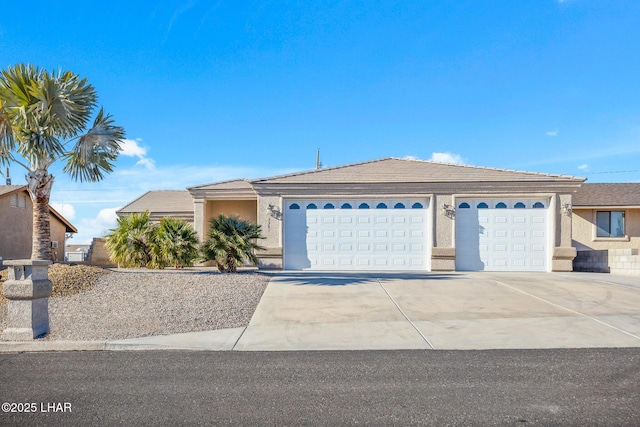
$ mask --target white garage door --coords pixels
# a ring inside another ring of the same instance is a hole
[[[456,269],[463,271],[549,271],[549,239],[548,200],[542,199],[529,200],[513,199],[458,199],[456,205]]]
[[[397,200],[292,200],[284,202],[284,268],[294,270],[429,270],[428,255],[427,222],[428,200],[411,199]]]

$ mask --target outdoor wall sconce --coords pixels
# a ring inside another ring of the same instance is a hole
[[[279,220],[282,218],[282,214],[278,207],[274,205],[270,204],[269,204],[267,208],[267,215]]]
[[[452,219],[455,218],[455,208],[452,206],[445,203],[441,207],[441,213],[442,215]]]
[[[565,215],[570,216],[571,216],[572,212],[572,208],[571,204],[566,203],[562,205],[562,210]]]

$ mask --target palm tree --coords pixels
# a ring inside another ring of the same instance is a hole
[[[198,258],[198,238],[196,233],[192,226],[184,220],[179,218],[166,217],[161,219],[157,232],[157,243],[154,248],[155,257],[159,262],[160,266],[171,265],[177,268],[192,265],[193,261]]]
[[[120,151],[120,142],[124,137],[124,129],[114,125],[111,116],[100,109],[89,129],[88,125],[97,101],[96,91],[88,81],[69,71],[48,72],[32,65],[19,64],[2,71],[0,75],[0,166],[15,163],[25,168],[29,194],[33,203],[33,242],[31,259],[51,260],[49,202],[54,176],[49,173],[49,167],[58,160],[64,161],[63,171],[77,181],[97,182],[103,179],[105,173],[111,172],[115,161]]]
[[[255,250],[263,250],[264,248],[258,245],[255,240],[264,238],[261,234],[261,227],[246,220],[242,220],[237,216],[227,216],[221,214],[210,219],[210,225],[208,237],[201,247],[201,251],[204,259],[208,261],[214,261],[221,272],[236,272],[238,266],[242,266],[246,262],[257,264],[258,260],[255,254]]]
[[[154,249],[157,244],[157,225],[151,222],[150,212],[146,211],[142,213],[133,213],[127,216],[118,218],[117,223],[117,227],[110,232],[105,238],[105,244],[110,256],[111,260],[117,263],[119,267],[129,268],[158,266],[159,262],[154,258]]]

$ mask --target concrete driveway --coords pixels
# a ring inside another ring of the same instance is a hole
[[[579,273],[473,273],[378,274],[370,273],[279,273],[274,276],[263,296],[249,325],[235,345],[234,350],[256,351],[265,350],[398,349],[493,349],[623,347],[640,347],[640,278]]]

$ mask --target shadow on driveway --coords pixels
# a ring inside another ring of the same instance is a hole
[[[273,276],[278,282],[294,284],[296,286],[343,286],[356,285],[378,281],[393,280],[422,280],[426,281],[437,280],[460,279],[460,274],[432,273],[382,272],[371,273],[367,272],[287,272],[285,273],[278,273]]]

